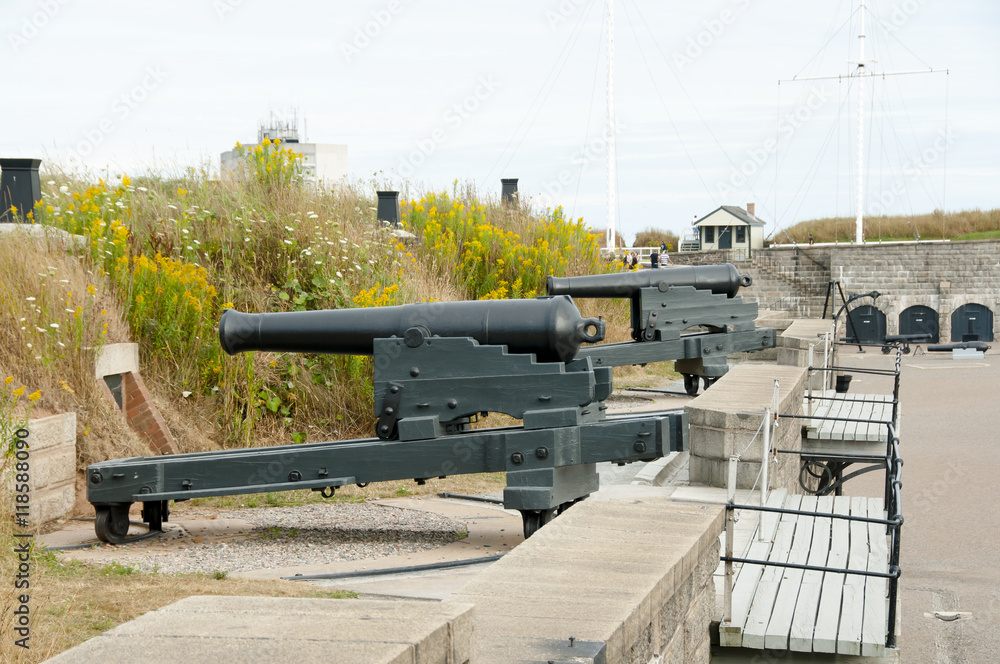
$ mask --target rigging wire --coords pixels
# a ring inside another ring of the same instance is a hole
[[[805,177],[792,197],[792,201],[786,209],[790,209],[804,187],[806,187],[806,191],[801,198],[793,216],[797,217],[806,199],[805,193],[808,193],[818,172],[818,165],[820,160],[825,153],[831,141],[837,123],[836,119],[831,125],[824,139],[819,152],[808,169]]]
[[[657,41],[637,4],[634,9],[649,33],[653,42],[667,66],[667,70],[671,73],[679,88],[692,107],[701,122],[734,171],[739,171],[738,167],[704,118],[694,101]],[[766,201],[762,200],[751,188],[750,193],[772,217],[776,216],[773,211],[767,209]],[[718,204],[718,199],[712,196],[713,200]]]
[[[599,44],[597,57],[595,59],[595,65],[591,99],[589,106],[588,116],[584,138],[583,149],[585,154],[589,140],[591,122],[594,106],[594,100],[596,96],[597,83],[601,60],[600,53],[600,44],[604,41],[599,38]],[[587,163],[587,159],[581,159],[580,172],[577,180],[577,184],[573,200],[573,205],[570,217],[575,219],[575,212],[578,202],[580,188]],[[604,35],[604,28],[607,18],[607,14],[602,12],[602,19],[600,35]]]
[[[830,34],[829,38],[824,41],[824,42],[817,52],[810,58],[802,68],[792,76],[792,79],[798,78],[813,61],[820,55],[821,55],[829,44],[853,18],[858,9],[855,9],[847,18],[836,30],[834,33]],[[830,24],[831,26],[836,19],[836,14],[835,12],[831,20]]]
[[[483,180],[484,184],[492,178],[494,172],[524,126],[524,132],[505,163],[501,171],[507,168],[533,125],[553,88],[572,51],[581,33],[588,17],[594,5],[594,0],[588,0],[588,4],[585,10],[581,13],[577,23],[573,28],[556,60],[556,64],[550,70],[525,114],[512,135]]]
[[[719,204],[718,200],[708,186],[689,151],[675,123],[663,96],[650,69],[649,64],[637,35],[629,14],[626,9],[625,13],[626,19],[639,47],[640,54],[652,82],[654,88],[667,116],[669,122],[693,170],[714,204]],[[645,25],[645,21],[636,6],[635,10]],[[652,32],[646,23],[646,27],[652,37]],[[653,37],[654,44],[659,48]]]
[[[946,143],[943,153],[942,184],[942,204],[941,208],[942,216],[942,240],[945,240],[946,198],[946,184],[947,162],[948,147]],[[946,74],[945,115],[945,133],[947,137],[950,133],[950,127],[948,118],[950,77],[950,72],[946,69]]]

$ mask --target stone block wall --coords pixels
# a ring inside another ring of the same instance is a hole
[[[710,622],[717,620],[713,574],[719,563],[719,537],[725,523],[723,506],[676,502],[659,496],[636,499],[599,500],[592,498],[573,506],[451,596],[449,601],[475,605],[478,662],[493,664],[548,661],[619,664],[647,664],[652,661],[692,664],[708,664],[710,657]],[[568,636],[576,637],[574,648],[569,648]]]
[[[825,348],[822,336],[832,330],[832,320],[795,320],[777,338],[777,364],[781,365],[808,368],[810,364],[809,347],[813,347],[812,361],[815,366],[822,366]],[[827,374],[831,372],[818,371],[807,377],[805,389],[821,390],[825,388],[825,381],[832,385],[834,380]],[[833,361],[829,364],[836,365],[837,347],[835,343],[837,334],[830,334],[830,340],[833,350]]]
[[[30,470],[30,501],[29,524],[35,527],[66,516],[72,508],[75,499],[76,461],[76,413],[70,412],[29,421],[27,428],[29,432]]]
[[[690,482],[724,488],[728,480],[729,456],[741,455],[737,479],[737,489],[751,489],[761,469],[763,446],[763,434],[758,435],[765,409],[771,403],[775,379],[779,382],[778,412],[782,414],[801,414],[807,372],[805,368],[789,366],[739,365],[734,367],[710,389],[687,405],[690,429]],[[793,490],[798,487],[799,461],[797,455],[779,454],[769,468],[771,487]],[[801,425],[792,420],[781,420],[771,444],[772,449],[801,450]]]
[[[887,316],[887,334],[898,334],[899,313],[910,306],[923,305],[938,311],[940,335],[943,343],[947,343],[951,335],[951,315],[960,306],[971,303],[986,305],[993,313],[993,338],[1000,337],[1000,240],[981,241],[872,244],[861,246],[844,246],[833,252],[831,264],[831,278],[840,280],[845,292],[866,292],[877,289],[882,295],[874,305]]]
[[[739,269],[752,275],[755,285],[741,291],[743,298],[764,303],[779,303],[782,309],[794,309],[798,317],[820,317],[825,299],[825,285],[830,279],[839,281],[845,294],[878,291],[883,295],[873,305],[887,315],[887,334],[898,334],[899,313],[911,306],[920,305],[929,307],[938,312],[941,341],[947,344],[951,335],[951,315],[959,306],[972,303],[984,305],[993,312],[993,338],[1000,339],[1000,246],[1000,240],[976,240],[957,242],[939,241],[825,245],[774,246],[755,252],[753,260],[738,263]],[[722,252],[694,252],[674,255],[673,259],[676,264],[713,264],[731,259]],[[840,308],[839,293],[834,311]],[[871,304],[871,300],[861,300],[859,304]]]

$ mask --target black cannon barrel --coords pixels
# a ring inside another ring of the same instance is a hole
[[[734,264],[728,263],[719,265],[695,266],[680,266],[662,269],[560,278],[549,276],[547,280],[547,291],[549,295],[569,295],[574,297],[589,298],[609,297],[614,298],[630,298],[636,296],[641,288],[661,286],[692,286],[700,290],[709,290],[714,293],[734,297],[741,287],[751,285],[753,279],[748,275],[740,273]]]
[[[219,324],[219,337],[222,348],[229,354],[256,350],[363,355],[373,355],[373,340],[377,338],[402,337],[409,328],[424,328],[429,334],[444,337],[470,337],[485,345],[506,345],[512,353],[535,353],[539,361],[570,361],[584,342],[592,343],[604,339],[604,322],[594,318],[583,318],[569,296],[558,296],[533,299],[419,303],[388,307],[251,314],[230,310],[224,312]]]

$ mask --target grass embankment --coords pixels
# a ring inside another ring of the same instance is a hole
[[[868,217],[864,219],[864,234],[867,241],[913,241],[918,237],[923,240],[947,239],[955,241],[983,239],[1000,239],[1000,209],[982,211],[977,209],[944,214],[939,209],[929,214],[910,216],[892,216]],[[807,243],[811,233],[816,242],[852,242],[855,237],[856,220],[852,218],[824,218],[799,223],[775,234],[774,241],[778,243]]]
[[[214,330],[224,308],[261,312],[384,306],[418,301],[526,297],[544,292],[544,277],[602,272],[595,236],[578,221],[566,219],[560,209],[541,211],[479,199],[469,191],[436,192],[402,204],[405,226],[418,237],[405,243],[375,221],[374,186],[354,185],[327,192],[300,186],[297,158],[276,144],[244,149],[245,171],[240,179],[218,182],[194,170],[183,178],[124,177],[117,183],[87,181],[60,173],[43,174],[43,201],[32,213],[34,223],[55,226],[83,239],[76,242],[34,241],[20,235],[0,237],[0,308],[0,370],[5,408],[0,419],[12,426],[26,416],[25,404],[33,406],[33,416],[72,411],[77,413],[77,464],[80,469],[95,461],[148,454],[147,444],[131,431],[97,388],[93,375],[94,354],[106,343],[138,342],[144,380],[182,452],[370,436],[373,428],[372,361],[366,357],[264,353],[224,356]],[[65,565],[36,549],[31,560],[32,650],[11,652],[8,639],[17,592],[8,583],[0,594],[0,632],[4,636],[3,657],[38,662],[96,633],[189,594],[318,594],[300,585],[138,574],[126,568]],[[411,481],[342,489],[337,500],[359,500],[436,492],[478,493],[503,487],[503,473],[432,480],[422,487]],[[583,315],[604,315],[611,340],[628,339],[628,303],[581,301]],[[311,491],[220,499],[215,504],[231,506],[290,504],[318,499]],[[16,475],[10,431],[3,429],[3,480]],[[5,517],[0,520],[0,546],[9,553],[14,547],[14,525]],[[19,562],[8,554],[0,556],[0,575],[13,580]],[[13,514],[13,494],[0,490],[0,513]],[[615,376],[632,380],[642,371],[622,368]]]

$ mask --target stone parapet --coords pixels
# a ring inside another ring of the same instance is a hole
[[[238,662],[327,661],[342,664],[470,664],[475,661],[473,654],[475,632],[472,607],[448,602],[396,602],[377,600],[337,600],[301,598],[192,596],[127,622],[46,661],[56,664],[90,664],[94,662]]]
[[[588,500],[573,506],[452,596],[452,601],[474,604],[479,662],[492,664],[557,661],[645,664],[663,655],[662,662],[709,663],[709,623],[716,618],[712,575],[719,561],[719,537],[725,521],[722,506],[674,502],[665,497],[644,497],[640,499]],[[568,636],[577,639],[570,649]]]
[[[777,338],[777,365],[808,368],[810,364],[809,348],[813,347],[812,360],[814,366],[821,366],[825,350],[824,335],[832,331],[833,321],[816,319],[796,319]],[[818,371],[807,377],[806,389],[824,390],[827,381],[832,385],[828,372]],[[836,335],[831,333],[829,340],[836,358]],[[830,363],[836,366],[836,360]]]
[[[807,370],[800,367],[764,365],[739,365],[734,367],[708,390],[687,405],[690,429],[690,479],[692,483],[726,487],[729,457],[737,454],[742,458],[738,470],[737,489],[751,489],[760,471],[764,435],[759,435],[764,411],[772,401],[775,379],[779,383],[778,414],[801,414]],[[792,489],[798,485],[798,457],[791,454],[779,454],[771,467],[771,487]],[[801,450],[801,427],[792,421],[782,421],[771,444],[772,449]]]

